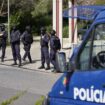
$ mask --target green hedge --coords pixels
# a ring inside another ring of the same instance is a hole
[[[68,38],[69,32],[69,26],[65,26],[63,29],[63,38]]]

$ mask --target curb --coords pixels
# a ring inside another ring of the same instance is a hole
[[[39,70],[41,69],[31,69],[24,67],[21,66],[21,67],[14,66],[6,64],[4,64],[0,63],[0,65],[4,65],[4,66],[16,68],[21,69],[28,71],[37,72],[45,73],[49,74],[47,73],[53,74],[57,74],[59,73],[54,73],[50,70],[47,70],[47,71],[43,69]],[[61,74],[60,72],[59,74]]]

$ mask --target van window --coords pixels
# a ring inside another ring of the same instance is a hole
[[[91,65],[92,70],[93,69],[101,69],[105,68],[105,24],[100,24],[98,25],[97,25],[95,29],[95,33],[93,43],[92,60]]]
[[[82,50],[79,56],[79,69],[81,70],[85,70],[89,69],[89,64],[91,51],[92,37],[94,32],[92,31],[89,36],[90,36],[88,40]]]
[[[105,24],[99,24],[96,26],[95,27],[90,34],[90,36],[83,48],[80,54],[79,61],[78,60],[79,64],[79,69],[82,70],[91,70],[89,69],[94,70],[104,69],[105,67]]]

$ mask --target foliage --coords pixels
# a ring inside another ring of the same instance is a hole
[[[0,0],[0,16],[4,16],[7,12],[7,0]]]
[[[11,0],[10,5],[10,22],[11,27],[14,25],[18,25],[21,31],[23,32],[26,25],[28,25],[32,26],[32,32],[36,34],[34,35],[38,35],[39,33],[40,27],[45,26],[48,30],[49,32],[52,28],[52,0]],[[78,0],[77,3],[80,5],[89,4],[93,3],[91,4],[105,4],[105,0],[102,1],[98,0]],[[67,25],[65,25],[63,30],[64,36],[65,37],[67,37],[68,31],[67,27],[68,23],[65,24]],[[68,8],[68,0],[63,0],[63,9]]]
[[[105,0],[96,0],[96,5],[105,5]]]
[[[13,15],[10,15],[10,19],[11,25],[10,23],[11,26],[10,27],[14,26],[15,25],[13,24],[18,25],[20,24],[19,20],[21,16],[21,13],[19,11],[17,12]]]
[[[45,97],[44,96],[40,96],[42,97],[34,104],[37,105],[42,105],[43,100],[44,102]]]
[[[10,7],[10,23],[11,27],[15,25],[18,25],[21,31],[23,31],[25,26],[28,25],[32,26],[32,31],[33,33],[37,33],[38,35],[41,26],[47,26],[47,27],[51,26],[52,21],[51,18],[52,20],[51,10],[52,8],[51,7],[52,3],[49,3],[53,0],[46,0],[48,1],[44,0],[11,0]]]
[[[69,34],[69,30],[67,24],[63,29],[63,37],[66,38],[67,38]]]
[[[27,24],[30,24],[30,20],[32,19],[31,12],[33,9],[33,0],[11,0],[10,5],[10,25],[12,26],[17,25],[23,27]]]
[[[21,92],[7,100],[3,101],[0,105],[9,105],[13,103],[13,102],[17,100],[27,92],[28,91],[24,91],[22,92]]]
[[[8,18],[8,17],[7,14],[8,16],[7,10],[8,12],[7,7],[7,0],[0,0],[0,23],[6,23]]]
[[[52,5],[51,7],[52,3],[51,4],[52,0],[37,0],[39,1],[35,3],[34,6],[34,11],[32,11],[32,15],[35,17],[40,15],[47,14],[50,12],[51,12],[52,8],[51,9]]]
[[[20,11],[24,13],[28,12],[32,12],[31,11],[33,8],[33,2],[34,4],[33,0],[11,0],[10,5],[10,14],[14,14],[18,11]]]

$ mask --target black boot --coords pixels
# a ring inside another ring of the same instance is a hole
[[[21,61],[19,61],[19,63],[18,67],[22,66]]]
[[[32,60],[29,60],[30,63],[33,63]]]
[[[50,70],[50,66],[48,65],[46,69],[46,70]]]
[[[21,60],[26,61],[26,59],[24,58]]]
[[[1,59],[1,62],[4,62],[4,59]]]
[[[45,69],[45,66],[43,65],[38,68],[39,69]]]
[[[13,65],[17,65],[17,64],[16,60],[12,65],[15,66]]]

